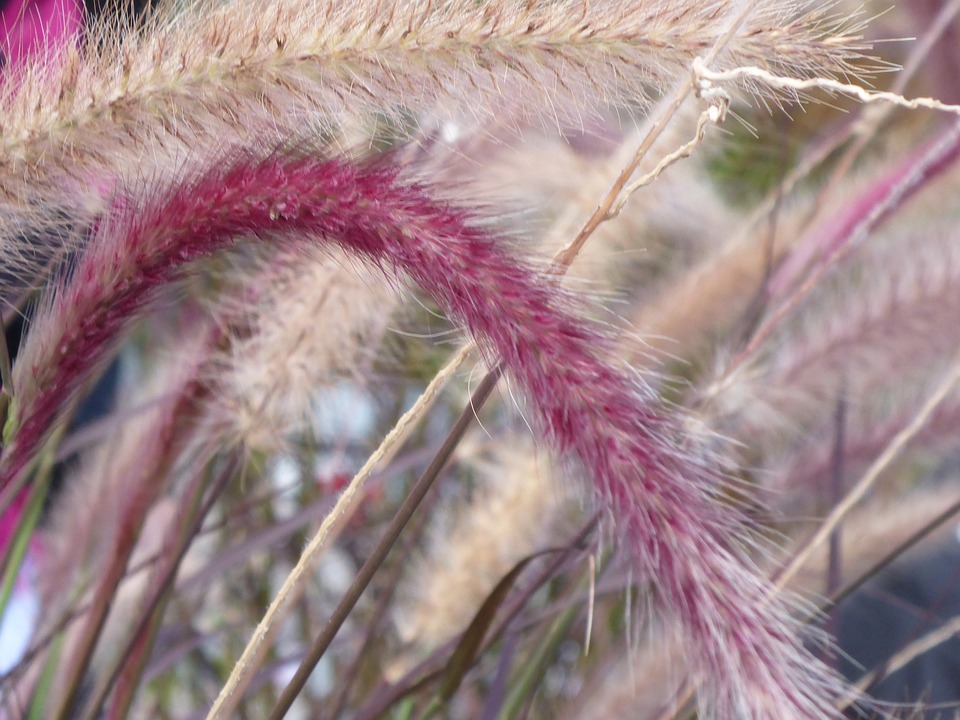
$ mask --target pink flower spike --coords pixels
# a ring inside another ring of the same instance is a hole
[[[610,341],[604,331],[576,311],[575,299],[519,259],[470,212],[435,199],[428,188],[411,182],[389,164],[357,164],[344,160],[275,154],[264,159],[228,158],[200,177],[165,187],[150,186],[117,200],[113,215],[98,228],[83,257],[36,315],[13,375],[20,425],[0,460],[0,490],[9,486],[40,447],[63,408],[125,330],[165,288],[184,277],[191,263],[226,247],[241,237],[308,246],[334,244],[375,261],[384,271],[409,275],[454,319],[464,324],[491,358],[498,357],[520,387],[539,421],[540,431],[557,451],[577,464],[609,509],[633,554],[640,577],[655,588],[659,607],[680,631],[714,716],[725,719],[819,720],[838,716],[831,703],[838,691],[829,672],[806,651],[781,598],[767,596],[768,584],[751,562],[741,514],[723,496],[723,480],[686,436],[681,417],[661,414],[657,399],[634,372],[608,360]]]
[[[823,268],[847,253],[894,212],[941,175],[954,167],[960,155],[960,122],[953,122],[927,146],[911,154],[874,182],[833,216],[818,223],[802,236],[795,251],[787,257],[771,278],[767,291],[769,299],[778,299],[786,295],[803,278],[803,272],[811,266]]]

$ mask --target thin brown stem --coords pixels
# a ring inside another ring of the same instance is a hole
[[[270,716],[270,720],[279,720],[284,717],[317,664],[388,554],[402,531],[432,486],[462,437],[475,419],[477,410],[483,405],[494,389],[501,373],[499,364],[484,377],[467,406],[452,427],[442,447],[422,476],[414,486],[397,512],[377,546],[360,570],[291,680],[284,690]]]

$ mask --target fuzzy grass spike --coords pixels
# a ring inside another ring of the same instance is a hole
[[[831,698],[836,695],[829,673],[804,650],[796,629],[780,601],[768,602],[767,586],[750,560],[740,514],[722,498],[723,481],[686,444],[679,422],[658,412],[656,399],[635,374],[603,358],[610,338],[577,313],[573,301],[541,274],[524,264],[469,212],[434,200],[428,189],[405,179],[389,164],[366,165],[280,153],[259,159],[243,156],[226,159],[203,175],[165,187],[139,188],[143,203],[122,195],[78,265],[37,316],[36,324],[14,373],[19,425],[0,462],[0,482],[5,488],[25,469],[66,401],[123,331],[162,291],[184,276],[192,263],[251,235],[268,241],[303,244],[305,235],[374,261],[386,272],[405,274],[432,296],[450,317],[463,323],[490,357],[499,357],[522,389],[544,435],[561,455],[578,464],[612,512],[645,578],[656,586],[661,608],[682,628],[689,653],[717,717],[805,719],[833,717]]]

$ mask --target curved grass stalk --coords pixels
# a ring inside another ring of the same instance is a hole
[[[281,153],[262,158],[227,157],[217,168],[167,187],[143,189],[144,202],[121,197],[110,223],[104,225],[70,278],[37,315],[36,326],[47,331],[31,333],[14,372],[19,407],[15,438],[0,458],[0,485],[12,483],[45,435],[60,406],[127,326],[165,288],[185,275],[192,263],[251,233],[276,242],[304,243],[309,236],[367,257],[388,272],[403,272],[435,298],[449,316],[464,323],[488,357],[499,357],[535,410],[541,431],[557,451],[579,463],[593,480],[594,491],[608,503],[634,553],[640,573],[658,586],[661,608],[683,629],[691,657],[720,716],[767,717],[774,706],[780,718],[831,717],[830,676],[806,654],[781,603],[765,603],[769,590],[745,552],[740,515],[721,498],[722,481],[689,442],[678,419],[659,413],[656,399],[637,376],[603,358],[610,341],[575,311],[575,302],[549,280],[522,264],[462,210],[435,202],[425,188],[405,181],[387,164],[361,165]]]

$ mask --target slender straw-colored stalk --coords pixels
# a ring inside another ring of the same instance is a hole
[[[307,574],[319,559],[323,550],[330,547],[360,502],[363,486],[374,470],[388,461],[402,445],[416,421],[433,405],[448,381],[462,365],[474,349],[471,343],[461,349],[434,377],[417,400],[400,418],[375,451],[356,473],[303,551],[297,564],[285,579],[236,663],[207,716],[210,720],[232,716],[261,660],[281,626],[281,622],[302,592]]]
[[[923,429],[930,417],[960,382],[960,356],[957,356],[941,382],[919,410],[910,423],[895,436],[858,482],[833,509],[827,518],[822,522],[813,536],[795,555],[777,578],[776,587],[783,588],[805,564],[816,547],[823,542],[873,485],[881,474],[919,432]]]

